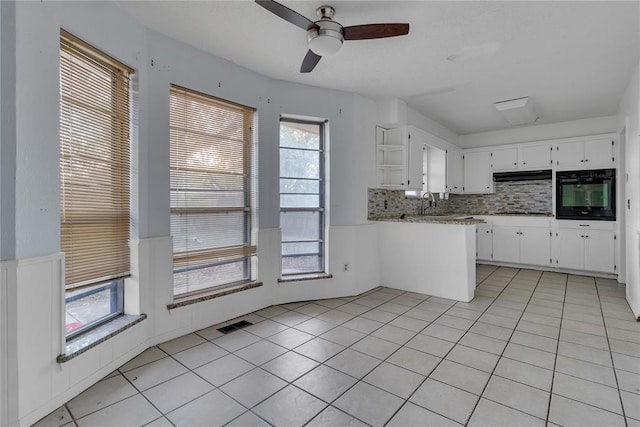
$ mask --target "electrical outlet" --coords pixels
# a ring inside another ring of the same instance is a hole
[[[346,272],[347,272],[349,268],[349,264],[346,262],[344,262],[343,265],[343,271]]]

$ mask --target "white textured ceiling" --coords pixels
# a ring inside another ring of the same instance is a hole
[[[281,1],[285,5],[314,21],[316,7],[328,3],[336,8],[335,20],[345,26],[381,22],[409,22],[409,36],[377,40],[347,41],[336,55],[323,58],[311,74],[299,74],[300,64],[307,50],[305,31],[270,13],[250,0],[230,1],[119,1],[121,6],[143,24],[159,32],[272,78],[358,93],[373,98],[402,98],[411,107],[459,134],[464,134],[509,128],[508,124],[491,105],[498,101],[528,96],[541,116],[536,124],[553,123],[615,114],[619,100],[637,65],[640,48],[639,1],[362,1]]]

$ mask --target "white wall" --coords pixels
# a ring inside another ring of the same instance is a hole
[[[0,2],[0,196],[3,202],[0,206],[0,260],[15,259],[15,130],[15,3],[11,1]]]
[[[610,133],[615,131],[616,127],[616,116],[607,116],[559,123],[518,127],[502,130],[463,135],[459,135],[458,144],[461,148],[474,148],[506,144],[572,137]]]
[[[146,29],[111,2],[16,2],[15,78],[5,69],[11,66],[11,37],[5,39],[7,10],[15,4],[2,1],[2,46],[1,81],[16,81],[15,160],[5,154],[5,122],[14,110],[10,104],[6,111],[5,85],[0,86],[2,97],[2,213],[15,211],[15,225],[9,221],[9,231],[15,231],[15,243],[8,242],[10,257],[2,264],[0,304],[12,310],[3,311],[0,320],[0,358],[8,368],[0,371],[1,425],[30,425],[150,345],[277,303],[356,294],[378,285],[376,226],[366,222],[366,190],[375,178],[374,155],[375,102],[356,95],[273,80]],[[55,364],[55,356],[62,352],[61,256],[59,252],[58,79],[59,28],[64,28],[137,70],[134,80],[138,118],[134,144],[132,276],[126,283],[126,313],[147,313],[148,319],[64,364]],[[170,82],[257,108],[258,119],[259,219],[258,242],[258,279],[264,283],[262,287],[169,311],[165,306],[172,300],[171,247],[169,215],[169,87]],[[278,284],[280,243],[278,193],[278,116],[283,113],[329,118],[329,177],[330,183],[328,251],[330,279]],[[38,309],[34,311],[33,296],[38,295]],[[5,381],[5,371],[15,376]],[[15,203],[5,194],[16,194]],[[343,262],[350,266],[343,272]]]
[[[640,229],[640,125],[640,64],[639,64],[619,104],[619,112],[617,116],[616,131],[619,135],[624,129],[626,134],[625,155],[625,171],[627,176],[625,184],[625,205],[626,275],[627,284],[626,289],[627,299],[636,316],[640,319],[640,241],[639,237]],[[626,200],[630,200],[630,209],[626,209]]]

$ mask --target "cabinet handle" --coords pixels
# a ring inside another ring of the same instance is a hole
[[[523,165],[526,165],[526,162],[523,162]]]
[[[587,235],[585,235],[585,238],[589,238],[589,236]]]
[[[514,166],[517,166],[517,164],[518,163],[514,162]]]
[[[580,159],[580,162],[584,162],[583,158],[581,161]]]
[[[584,238],[586,236],[582,235],[581,234],[581,238]]]
[[[586,162],[587,162],[590,160],[588,159],[583,160]]]

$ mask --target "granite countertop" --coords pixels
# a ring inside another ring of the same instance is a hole
[[[407,222],[412,223],[427,223],[450,224],[459,224],[468,225],[486,222],[483,220],[473,216],[512,216],[535,217],[554,217],[553,213],[537,212],[511,211],[509,212],[485,212],[463,213],[447,213],[439,215],[406,215],[390,217],[381,216],[379,217],[369,217],[369,221]]]
[[[475,218],[471,215],[463,214],[446,214],[444,215],[409,215],[401,217],[368,217],[370,221],[400,222],[405,223],[425,223],[471,225],[485,222],[484,220]]]

